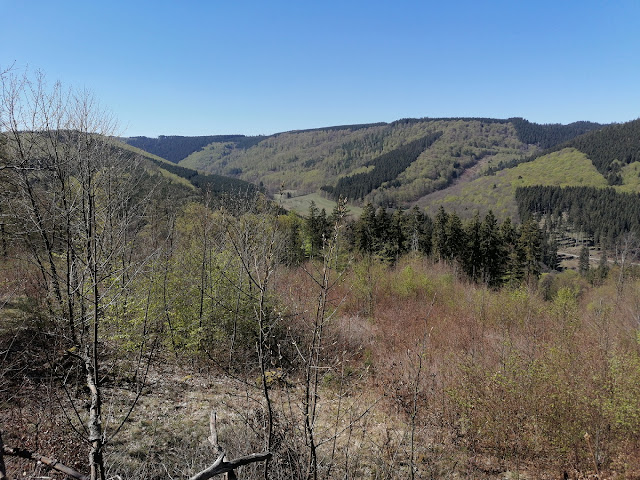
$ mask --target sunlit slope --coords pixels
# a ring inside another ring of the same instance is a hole
[[[217,174],[235,176],[258,184],[262,182],[270,193],[276,193],[282,188],[295,197],[319,192],[323,186],[335,186],[340,178],[371,169],[370,163],[377,158],[425,136],[441,132],[440,138],[427,148],[398,175],[367,193],[363,198],[353,199],[378,203],[406,203],[451,184],[471,167],[495,165],[499,162],[530,155],[537,147],[522,144],[512,124],[506,120],[476,119],[448,119],[442,120],[416,119],[399,121],[391,123],[340,127],[283,133],[266,138],[248,148],[240,148],[233,142],[215,142],[190,155],[179,163],[183,166]]]
[[[491,176],[484,176],[469,182],[460,184],[424,197],[417,202],[418,206],[425,207],[432,215],[441,204],[448,210],[454,210],[462,216],[471,216],[476,209],[482,214],[491,209],[499,217],[517,217],[517,206],[515,200],[516,187],[537,185],[554,186],[582,186],[605,187],[609,184],[604,176],[599,173],[589,158],[584,154],[573,148],[567,148],[538,158],[531,162],[521,164],[513,168],[501,171]]]
[[[197,190],[197,188],[188,180],[159,166],[166,163],[169,168],[172,164],[170,162],[163,158],[136,147],[129,144],[123,141],[116,140],[117,145],[123,149],[129,151],[146,159],[149,161],[145,167],[151,173],[157,172],[170,181],[181,185],[191,190]]]

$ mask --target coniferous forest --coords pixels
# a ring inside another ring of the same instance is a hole
[[[251,150],[270,151],[263,185],[160,161],[132,148],[113,135],[114,124],[92,107],[96,100],[84,91],[49,88],[42,76],[26,82],[10,71],[3,76],[0,131],[0,471],[10,477],[98,479],[189,478],[203,480],[224,473],[250,479],[581,478],[637,478],[640,471],[640,348],[639,202],[637,194],[590,186],[525,186],[517,189],[518,219],[474,210],[463,216],[442,203],[431,216],[414,203],[375,201],[374,190],[413,180],[420,161],[435,181],[475,167],[479,176],[488,159],[527,158],[531,152],[565,140],[588,156],[602,175],[627,175],[636,160],[635,123],[610,126],[570,139],[597,126],[588,122],[540,129],[523,120],[423,119],[282,133],[272,137],[217,136],[180,141],[165,150],[155,147],[173,137],[135,145],[170,161],[194,152],[240,159]],[[283,208],[286,187],[269,187],[288,165],[308,164],[317,173],[327,151],[333,168],[363,169],[332,182],[331,200],[318,195],[303,213]],[[255,171],[248,162],[221,166]],[[432,191],[426,183],[415,191]]]

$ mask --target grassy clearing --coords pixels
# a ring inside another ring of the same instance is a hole
[[[540,157],[534,161],[521,164],[511,169],[503,170],[492,176],[483,176],[469,183],[457,185],[447,190],[424,197],[417,203],[427,208],[428,212],[433,215],[441,204],[449,211],[455,211],[463,217],[470,217],[476,209],[483,215],[490,209],[500,218],[517,217],[517,206],[515,200],[516,187],[538,185],[563,186],[583,186],[606,187],[608,182],[595,168],[590,160],[583,153],[571,148]]]
[[[624,166],[622,170],[623,185],[615,187],[616,189],[622,192],[640,192],[640,162],[634,162]]]
[[[309,195],[297,196],[291,196],[291,198],[286,198],[286,194],[280,195],[278,194],[274,195],[274,200],[287,210],[293,211],[301,215],[305,215],[308,213],[311,202],[315,202],[316,207],[320,210],[324,208],[327,214],[331,213],[336,204],[333,200],[327,198],[317,193],[307,194]],[[355,217],[360,217],[363,208],[351,205],[350,204],[349,209],[350,214]]]

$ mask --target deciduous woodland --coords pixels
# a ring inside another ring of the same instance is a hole
[[[72,476],[91,479],[206,478],[233,468],[228,478],[301,479],[356,478],[638,478],[640,474],[640,272],[636,263],[637,238],[627,230],[612,240],[608,257],[581,257],[579,271],[558,271],[557,241],[550,221],[497,219],[492,212],[465,220],[442,207],[432,219],[416,207],[405,212],[365,205],[359,219],[351,218],[346,200],[339,196],[331,213],[312,206],[304,217],[288,213],[261,191],[234,183],[223,189],[188,187],[118,141],[110,118],[87,92],[47,86],[43,77],[16,76],[10,72],[3,75],[0,148],[0,283],[0,472],[8,478]],[[556,191],[519,191],[519,200],[535,213],[548,213],[530,206]]]

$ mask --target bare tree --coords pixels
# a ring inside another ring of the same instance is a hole
[[[310,339],[305,353],[300,352],[304,362],[304,391],[302,401],[304,428],[308,453],[308,458],[306,470],[306,478],[316,480],[318,476],[318,448],[320,441],[317,436],[318,402],[321,377],[325,331],[327,324],[333,316],[337,309],[331,307],[329,300],[329,294],[342,279],[344,272],[340,267],[339,260],[341,231],[343,227],[343,222],[347,212],[346,199],[341,197],[338,201],[334,216],[334,222],[331,234],[328,238],[323,238],[322,249],[320,253],[321,263],[316,270],[306,269],[307,273],[317,287],[317,300],[310,327]]]
[[[146,203],[140,182],[144,175],[140,162],[114,145],[115,123],[109,114],[101,108],[90,93],[83,90],[63,89],[59,82],[49,89],[43,74],[32,75],[7,73],[2,78],[2,105],[0,111],[0,128],[6,135],[6,152],[2,159],[3,179],[10,197],[5,199],[10,209],[10,220],[28,255],[27,260],[37,265],[49,312],[64,329],[60,331],[83,370],[89,391],[88,411],[81,425],[75,426],[90,447],[89,461],[92,479],[104,479],[103,448],[108,438],[103,426],[101,365],[103,322],[109,311],[145,260],[135,257],[134,246]],[[83,419],[76,406],[71,406],[75,413],[68,418]]]
[[[256,349],[260,374],[260,382],[267,416],[265,446],[267,451],[271,450],[273,442],[274,410],[269,388],[270,380],[267,373],[274,358],[269,339],[278,319],[269,308],[269,299],[272,277],[281,259],[285,242],[285,234],[278,227],[273,207],[262,205],[262,210],[255,213],[248,213],[239,218],[228,217],[225,223],[229,241],[240,262],[248,283],[248,295],[253,298],[257,334]],[[267,459],[264,470],[264,479],[269,478],[269,460]]]

